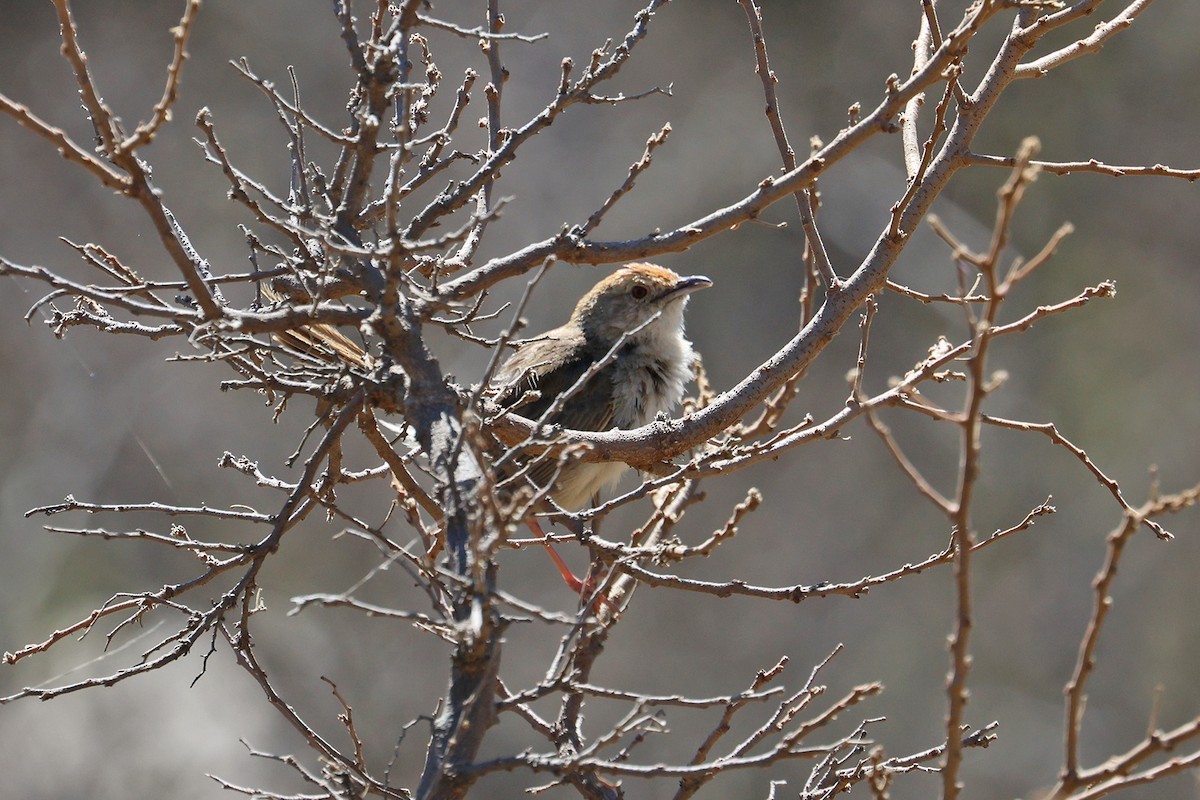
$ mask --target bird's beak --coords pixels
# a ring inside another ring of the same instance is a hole
[[[713,285],[712,280],[705,276],[696,275],[680,278],[673,286],[662,293],[656,300],[664,305],[677,299]]]

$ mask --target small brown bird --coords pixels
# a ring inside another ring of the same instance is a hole
[[[637,428],[676,408],[692,375],[693,348],[684,335],[683,313],[690,294],[713,284],[704,276],[682,277],[668,268],[645,263],[632,263],[603,279],[579,300],[566,324],[521,343],[515,353],[499,368],[490,385],[497,404],[536,421],[575,430],[596,431]],[[573,511],[583,507],[629,468],[622,462],[570,462],[560,468],[556,459],[545,459],[526,472],[529,479],[563,509]],[[285,348],[364,369],[371,362],[362,349],[331,325],[314,325],[276,335]],[[567,584],[578,592],[585,588],[547,541],[547,548]],[[528,524],[540,538],[545,538],[535,518],[529,517]],[[263,290],[269,301],[281,298],[268,284]]]
[[[684,310],[690,294],[713,284],[704,276],[682,277],[668,268],[645,263],[628,264],[599,282],[579,301],[566,324],[524,342],[500,368],[491,383],[501,407],[518,405],[515,411],[525,417],[570,429],[594,431],[637,428],[652,421],[661,413],[670,413],[680,401],[692,376],[693,347],[684,334]],[[577,510],[592,500],[602,489],[617,481],[629,467],[621,462],[571,462],[562,467],[552,459],[531,468],[528,478],[565,510]],[[584,587],[552,549],[548,550],[567,583],[577,591]],[[530,390],[538,392],[536,400],[520,403]],[[528,522],[538,536],[544,536],[533,518]]]

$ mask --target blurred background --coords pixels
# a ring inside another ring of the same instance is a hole
[[[281,475],[312,410],[297,403],[275,424],[257,395],[219,391],[228,369],[168,361],[184,344],[75,331],[59,342],[29,309],[43,288],[0,279],[0,649],[14,651],[83,616],[116,592],[150,590],[193,574],[196,565],[158,548],[48,534],[25,511],[72,495],[86,501],[271,506],[278,498],[215,465],[227,449]],[[1176,179],[1041,175],[1018,214],[1009,257],[1032,256],[1064,221],[1076,227],[1056,258],[1010,299],[1007,320],[1110,279],[1119,293],[997,344],[992,364],[1010,375],[989,412],[1057,425],[1140,505],[1156,470],[1165,492],[1200,481],[1200,374],[1195,346],[1200,336],[1200,187]],[[731,0],[679,0],[662,9],[609,93],[671,85],[672,93],[618,106],[575,107],[523,149],[497,189],[512,200],[485,240],[480,259],[506,253],[587,217],[621,181],[651,135],[668,121],[674,131],[650,170],[598,231],[598,238],[625,239],[676,226],[737,200],[778,167],[742,10]],[[1062,687],[1073,668],[1107,534],[1120,522],[1119,507],[1068,453],[1039,435],[987,430],[976,527],[983,534],[1011,526],[1050,495],[1059,512],[975,559],[976,621],[969,724],[1001,723],[990,749],[969,751],[963,774],[973,797],[1029,797],[1053,782],[1062,759]],[[624,688],[705,696],[738,691],[785,655],[792,689],[840,642],[846,647],[821,676],[832,698],[865,681],[882,681],[884,694],[840,719],[843,732],[865,717],[882,717],[870,733],[889,755],[905,755],[942,742],[953,586],[943,567],[863,596],[778,604],[641,589],[608,645],[594,682]],[[27,700],[0,707],[0,795],[31,800],[228,796],[206,774],[283,791],[304,789],[284,766],[248,755],[247,748],[313,759],[220,646],[202,675],[200,652],[148,677],[43,703]],[[327,0],[208,0],[196,28],[173,123],[146,152],[168,204],[217,273],[246,271],[245,214],[226,198],[226,182],[194,144],[193,114],[206,106],[235,163],[280,193],[288,186],[286,138],[266,98],[227,63],[239,57],[280,86],[294,64],[307,110],[339,128],[353,75]],[[946,546],[948,525],[899,473],[875,436],[861,424],[774,462],[705,485],[709,497],[675,531],[693,543],[721,524],[751,484],[766,498],[735,539],[685,573],[769,585],[852,580],[922,559]],[[432,711],[445,683],[445,647],[400,624],[321,609],[288,616],[292,595],[348,589],[378,561],[373,547],[317,520],[288,538],[264,575],[258,653],[297,708],[336,743],[346,744],[326,675],[350,702],[377,773],[394,757],[393,783],[415,786],[427,730],[419,724],[397,748],[405,723]],[[1011,156],[1026,135],[1040,136],[1044,159],[1200,166],[1199,3],[1161,0],[1100,52],[1009,90],[979,136],[979,151]],[[1200,514],[1194,509],[1162,521],[1178,538],[1167,544],[1141,532],[1126,553],[1087,706],[1083,755],[1089,766],[1140,741],[1151,724],[1170,728],[1200,714],[1200,591],[1195,580]],[[786,126],[800,155],[811,137],[832,140],[854,102],[874,108],[889,74],[908,75],[919,4],[765,0],[765,28]],[[688,327],[718,391],[733,385],[797,331],[801,232],[789,200],[752,224],[660,261],[681,272],[709,274],[717,287],[693,298]],[[0,253],[10,260],[86,275],[60,237],[102,244],[150,278],[174,275],[134,204],[111,195],[7,117],[0,120]],[[503,43],[505,124],[521,125],[552,97],[564,56],[582,67],[593,47],[626,34],[640,2],[514,2],[505,5],[509,31],[552,34],[536,44]],[[82,40],[104,98],[134,127],[159,97],[181,3],[96,0],[75,4]],[[92,138],[59,44],[51,3],[0,1],[0,90],[85,143]],[[880,137],[823,177],[820,222],[836,270],[847,275],[872,246],[904,184],[899,137]],[[890,295],[881,299],[865,388],[878,391],[922,358],[938,336],[964,337],[961,314]],[[0,695],[120,669],[170,628],[147,625],[102,649],[104,633],[0,670]],[[957,177],[933,209],[963,241],[985,248],[1004,170],[974,169]],[[806,377],[790,418],[828,416],[843,405],[857,341],[848,328]],[[944,493],[952,493],[958,455],[952,429],[890,414],[895,436]],[[560,264],[547,276],[527,314],[532,332],[562,323],[575,299],[608,268]],[[571,609],[573,600],[538,552],[505,553],[501,582],[549,608]],[[957,282],[944,245],[922,228],[892,277],[921,291],[949,291]],[[504,659],[507,685],[520,688],[541,677],[557,639],[550,630],[513,625]],[[431,49],[446,78],[432,115],[440,121],[466,66],[487,73],[476,43],[430,31]],[[800,762],[724,776],[708,796],[767,797],[770,780],[788,780],[779,797],[799,792],[810,765]],[[650,737],[638,760],[686,758],[716,717],[671,712],[672,736]],[[468,384],[482,372],[488,353],[458,340],[435,340],[444,368]],[[391,606],[422,601],[399,572],[378,576],[360,594]],[[509,721],[494,733],[484,757],[539,744]],[[163,519],[74,516],[55,524],[164,529]],[[1125,797],[1200,797],[1194,774]],[[458,147],[476,147],[484,109],[481,77]],[[918,774],[894,786],[894,798],[931,797],[941,781]],[[194,536],[249,541],[259,532],[189,521]],[[483,22],[481,4],[438,4],[437,13],[471,26]],[[982,73],[999,32],[972,45],[967,86]],[[498,776],[479,787],[485,796],[516,796],[525,776]],[[643,505],[610,518],[603,533],[615,538],[648,511]],[[673,781],[650,786],[627,781],[631,797],[669,797]],[[623,710],[595,703],[587,721],[592,733]],[[747,710],[730,742],[766,712]],[[362,496],[362,508],[380,509],[387,499]],[[495,300],[520,296],[514,281]]]

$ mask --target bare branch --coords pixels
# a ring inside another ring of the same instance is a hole
[[[1152,0],[1133,0],[1116,16],[1107,22],[1097,25],[1091,34],[1036,60],[1022,64],[1014,73],[1015,78],[1042,77],[1055,68],[1086,54],[1098,52],[1110,39],[1132,25],[1134,19],[1149,6]],[[1044,22],[1033,23],[1035,29],[1044,26]]]

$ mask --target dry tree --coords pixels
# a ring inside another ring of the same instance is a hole
[[[46,291],[32,307],[60,338],[78,328],[187,345],[180,361],[221,364],[232,372],[219,388],[260,394],[278,419],[310,397],[315,413],[289,460],[273,469],[229,450],[219,465],[276,495],[267,509],[231,498],[219,505],[67,500],[31,510],[32,516],[156,514],[160,528],[48,526],[48,530],[170,548],[192,564],[186,579],[120,592],[44,639],[6,654],[9,664],[41,656],[70,638],[104,629],[104,643],[125,642],[143,623],[167,621],[167,631],[126,664],[93,677],[21,689],[2,699],[52,698],[141,676],[194,653],[230,652],[277,713],[305,739],[315,759],[274,756],[302,777],[302,794],[219,781],[228,790],[255,797],[463,797],[493,776],[511,773],[530,792],[560,785],[591,799],[658,791],[691,798],[735,771],[758,770],[770,778],[789,761],[805,762],[803,786],[771,781],[769,795],[832,798],[853,790],[881,798],[915,774],[935,774],[944,798],[959,796],[965,752],[994,741],[998,723],[967,718],[974,618],[972,564],[981,550],[1018,538],[1054,508],[1050,497],[988,536],[978,530],[981,437],[988,428],[1042,436],[1063,449],[1111,495],[1117,519],[1067,691],[1062,768],[1053,798],[1091,798],[1182,771],[1200,763],[1200,716],[1088,768],[1080,756],[1084,698],[1109,608],[1111,580],[1127,545],[1142,531],[1170,539],[1158,518],[1193,504],[1197,488],[1134,504],[1086,451],[1049,423],[997,416],[986,402],[1004,381],[989,361],[993,344],[1115,292],[1105,281],[1063,297],[1012,300],[1015,289],[1049,262],[1071,229],[1065,225],[1030,259],[1012,259],[1007,248],[1021,201],[1039,172],[1197,178],[1195,169],[1040,161],[1033,137],[1011,155],[986,153],[975,144],[999,98],[1019,80],[1043,77],[1121,35],[1150,2],[991,0],[912,3],[913,57],[907,76],[888,76],[865,109],[855,105],[835,136],[798,154],[788,135],[767,50],[787,40],[766,30],[756,0],[738,0],[749,28],[739,46],[751,51],[781,169],[750,182],[740,198],[703,198],[709,210],[682,225],[647,219],[643,236],[609,241],[596,235],[610,212],[630,196],[673,130],[664,125],[594,211],[542,239],[484,258],[480,245],[504,220],[503,177],[541,134],[579,105],[600,105],[619,116],[626,103],[672,92],[669,83],[628,94],[607,88],[656,30],[687,10],[653,0],[633,15],[620,39],[599,42],[583,64],[565,58],[540,111],[515,121],[504,105],[507,47],[541,47],[544,34],[509,31],[499,0],[487,0],[480,26],[451,22],[425,1],[332,4],[350,66],[346,114],[338,121],[304,103],[295,72],[280,84],[243,59],[233,65],[275,111],[291,175],[258,174],[242,165],[207,108],[195,115],[200,150],[242,210],[250,270],[216,262],[196,247],[154,181],[147,149],[176,115],[191,42],[206,13],[198,0],[184,2],[160,100],[132,127],[106,103],[68,0],[54,0],[62,42],[96,141],[80,141],[24,103],[0,93],[4,114],[146,216],[170,268],[152,275],[131,266],[115,242],[68,243],[91,274],[77,281],[66,270],[0,260],[0,272]],[[793,207],[805,242],[794,267],[804,276],[797,331],[761,364],[719,392],[696,364],[697,388],[682,414],[632,430],[568,431],[498,409],[482,387],[517,338],[542,276],[558,263],[606,265],[676,254],[748,223],[778,204]],[[715,697],[597,684],[594,672],[614,631],[638,615],[637,586],[757,602],[862,596],[877,586],[910,581],[942,564],[954,571],[943,740],[905,755],[889,755],[873,735],[878,681],[826,692],[841,646],[815,662],[799,685],[784,689],[784,658]],[[352,693],[330,681],[340,709],[341,738],[304,714],[262,659],[255,642],[267,566],[307,517],[323,517],[376,548],[376,571],[394,566],[421,590],[409,605],[380,605],[348,592],[295,597],[295,608],[339,607],[408,624],[447,647],[443,695],[418,699],[433,717],[397,723],[389,735],[424,754],[423,769],[400,775],[355,720]],[[751,488],[710,534],[680,524],[705,497],[702,486],[763,462],[796,458],[793,450],[855,430],[873,432],[914,490],[942,516],[949,541],[936,553],[850,581],[769,585],[740,576],[699,578],[684,566],[720,553],[762,501]],[[886,138],[907,178],[872,243],[854,262],[831,256],[821,236],[819,184],[837,180],[867,144]],[[557,526],[549,538],[581,543],[590,555],[592,581],[573,613],[547,610],[522,598],[496,567],[501,551],[534,543],[520,532],[530,514]],[[620,461],[640,471],[639,484],[578,512],[544,507],[545,492],[496,490],[514,464]],[[925,356],[886,382],[887,365],[873,369],[871,329],[885,297],[953,311],[959,330],[921,344]],[[935,201],[957,174],[1005,169],[990,239],[977,249],[931,215]],[[957,477],[948,492],[925,474],[884,420],[897,412],[920,415],[954,431]],[[957,290],[927,291],[899,284],[889,273],[923,222],[945,242]],[[788,414],[808,369],[840,332],[859,342],[846,385],[815,414]],[[507,630],[535,624],[554,642],[537,679],[516,683],[501,666]],[[455,381],[435,356],[434,342],[450,336],[487,349],[490,365],[483,375]],[[462,41],[479,45],[457,78],[434,54]],[[584,733],[583,711],[602,702],[621,709],[601,730]],[[502,722],[541,744],[509,748],[488,739]],[[600,530],[601,521],[632,506],[644,519],[631,530]],[[677,758],[641,758],[655,736],[677,738]],[[669,718],[707,712],[705,731],[669,730]],[[492,299],[505,283],[525,286],[515,306]],[[200,524],[229,526],[217,541],[195,536]],[[360,486],[372,501],[346,504],[346,493]],[[465,123],[480,114],[481,134]]]

